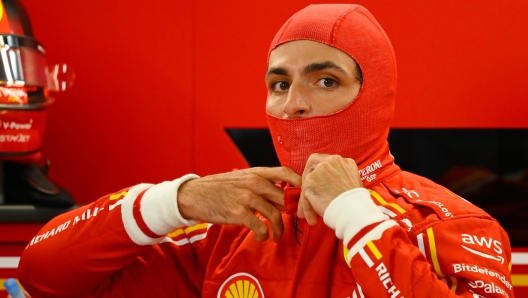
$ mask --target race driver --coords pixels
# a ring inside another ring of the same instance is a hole
[[[21,259],[18,278],[33,297],[405,297],[513,297],[510,273],[511,255],[508,237],[496,221],[480,209],[444,188],[424,178],[400,170],[390,153],[386,139],[393,112],[396,89],[396,64],[391,44],[381,27],[366,9],[356,4],[310,5],[290,18],[277,33],[270,47],[266,80],[268,90],[267,107],[269,127],[282,168],[255,168],[200,178],[192,174],[156,185],[142,184],[105,196],[93,203],[53,219],[29,243]],[[280,182],[301,188],[275,186]],[[297,210],[295,191],[300,192]]]

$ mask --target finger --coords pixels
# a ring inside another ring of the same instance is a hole
[[[305,218],[303,206],[303,201],[302,201],[299,199],[297,214],[297,217],[301,218]]]
[[[272,201],[268,201],[268,203],[269,203],[275,208],[280,211],[284,211],[285,210],[284,203],[282,204],[278,204]]]
[[[302,201],[303,214],[306,219],[307,223],[311,226],[315,225],[317,222],[317,214],[309,201],[306,197],[303,191],[301,194],[300,201]]]
[[[309,157],[306,163],[305,168],[302,175],[302,179],[304,182],[305,177],[313,171],[318,164],[328,159],[330,155],[326,154],[312,153]]]
[[[269,237],[269,230],[267,225],[256,217],[255,215],[248,210],[247,213],[246,217],[243,219],[242,224],[243,225],[252,230],[253,230],[254,234],[254,239],[257,241],[261,242],[266,241]]]
[[[251,168],[251,172],[256,174],[273,183],[273,184],[281,182],[287,182],[291,185],[296,186],[300,186],[302,181],[301,176],[289,168],[285,167],[277,167],[269,168],[261,167],[259,168]]]
[[[246,178],[244,187],[248,189],[252,192],[265,199],[271,202],[277,206],[282,206],[278,209],[283,209],[284,203],[284,190],[276,185],[270,181],[257,174],[249,174]]]
[[[251,210],[258,212],[268,220],[270,224],[272,231],[273,241],[278,242],[282,236],[284,231],[284,226],[282,218],[280,211],[267,202],[261,199],[257,199],[251,201],[249,206]]]
[[[353,172],[353,173],[358,172],[358,167],[355,161],[356,160],[354,160],[350,158],[344,158],[345,162],[348,169]]]

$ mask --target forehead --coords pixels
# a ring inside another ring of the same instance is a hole
[[[338,49],[325,44],[309,40],[297,40],[282,44],[272,51],[270,54],[268,62],[268,69],[273,68],[302,68],[311,63],[326,62],[332,62],[337,65],[348,70],[353,70],[356,66],[355,60],[346,53]]]

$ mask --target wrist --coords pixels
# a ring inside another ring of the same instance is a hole
[[[192,183],[194,179],[190,179],[182,183],[179,187],[177,191],[177,198],[176,196],[177,206],[181,217],[187,220],[192,220],[192,208],[194,204],[192,203],[193,197],[191,194],[192,192]]]

